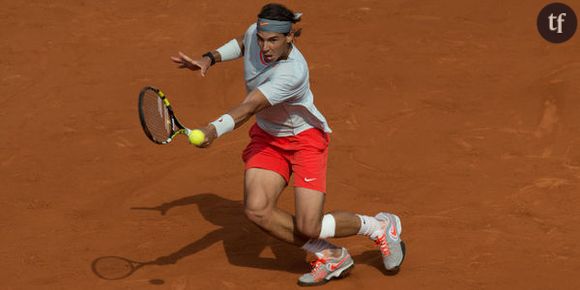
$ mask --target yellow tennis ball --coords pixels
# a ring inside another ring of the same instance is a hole
[[[201,145],[205,140],[205,135],[202,131],[198,129],[195,129],[191,131],[188,136],[190,143],[197,146]]]

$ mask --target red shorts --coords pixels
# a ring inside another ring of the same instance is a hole
[[[329,135],[321,130],[314,128],[304,131],[295,136],[279,137],[272,136],[263,130],[255,123],[249,131],[251,141],[244,151],[242,157],[245,163],[245,169],[254,168],[260,168],[273,171],[281,175],[288,184],[290,176],[294,173],[294,186],[307,188],[326,193],[326,174],[328,154]]]

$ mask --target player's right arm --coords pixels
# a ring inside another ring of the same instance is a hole
[[[233,39],[216,50],[210,51],[203,55],[201,58],[193,59],[180,51],[177,56],[171,56],[172,61],[179,65],[178,68],[186,68],[193,71],[200,70],[201,75],[205,76],[210,66],[216,63],[236,59],[243,56],[244,49],[243,40],[243,36]]]
[[[268,81],[262,84],[247,95],[243,102],[238,105],[204,128],[199,128],[205,135],[205,140],[199,147],[207,147],[218,137],[239,127],[254,115],[267,108],[287,101],[300,94],[303,90],[307,89],[307,68],[303,65],[294,62],[280,64]]]
[[[222,122],[230,123],[225,127],[231,127],[226,131],[230,131],[241,126],[254,115],[263,110],[271,106],[270,102],[264,94],[258,89],[256,89],[247,95],[243,102],[233,108],[224,115],[204,128],[198,128],[204,133],[206,137],[204,141],[199,147],[206,148],[219,136],[217,126],[223,127]]]

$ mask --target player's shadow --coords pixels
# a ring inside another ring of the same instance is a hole
[[[171,209],[181,206],[197,205],[200,212],[206,220],[220,228],[208,233],[203,237],[187,245],[168,255],[159,257],[155,261],[156,265],[173,264],[186,257],[201,251],[219,242],[223,242],[225,252],[230,263],[237,266],[301,273],[306,270],[305,264],[306,254],[302,249],[278,240],[266,234],[255,225],[246,219],[244,215],[243,205],[241,201],[229,200],[212,193],[203,193],[189,196],[152,207],[133,207],[132,210],[147,210],[156,211],[165,216]]]
[[[381,255],[378,249],[374,250],[368,250],[357,255],[352,256],[352,257],[356,264],[365,264],[375,268],[380,272],[385,275],[390,276],[396,275],[398,272],[388,272],[385,268],[382,261]]]

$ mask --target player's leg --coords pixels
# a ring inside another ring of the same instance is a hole
[[[344,277],[354,266],[354,262],[346,249],[334,245],[319,237],[324,233],[323,226],[327,221],[323,218],[323,209],[325,194],[320,191],[308,188],[300,187],[295,187],[296,229],[304,235],[310,238],[302,247],[304,249],[315,254],[317,258],[312,264],[312,268],[311,272],[301,276],[298,281],[299,285],[306,286],[310,286],[323,284],[332,279]]]
[[[341,237],[346,237],[356,235],[363,235],[375,240],[385,233],[386,229],[386,225],[390,225],[389,220],[384,217],[385,213],[381,213],[374,217],[367,216],[344,211],[336,211],[322,215],[325,194],[319,191],[313,189],[301,187],[296,187],[296,229],[303,235],[311,239],[321,239]],[[393,215],[393,220],[397,217]],[[400,229],[400,221],[398,221]]]
[[[295,230],[294,219],[292,215],[276,207],[277,201],[280,194],[287,184],[286,181],[280,174],[273,171],[260,168],[248,168],[245,173],[245,190],[244,199],[245,213],[247,217],[265,231],[277,238],[296,245],[301,246],[305,243],[307,239],[298,235]]]
[[[321,229],[321,223],[323,212],[324,200],[325,196],[322,192],[306,188],[296,187],[295,190],[295,209],[297,230],[305,236],[311,239],[315,239],[319,238]]]

